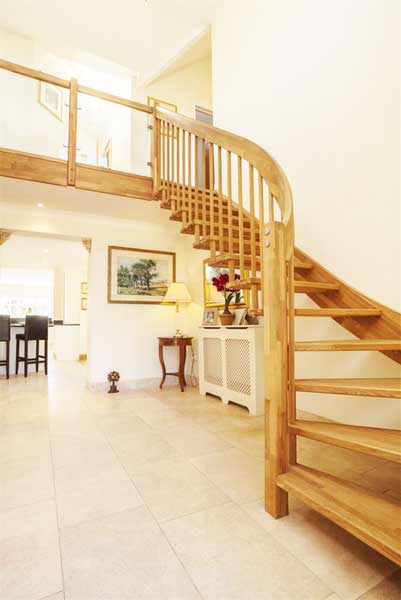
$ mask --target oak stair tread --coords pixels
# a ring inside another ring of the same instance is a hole
[[[345,378],[343,379],[333,378],[327,379],[299,379],[295,380],[295,387],[296,391],[319,393],[341,394],[345,395],[364,396],[394,398],[401,398],[401,378]]]
[[[344,317],[348,316],[353,317],[360,317],[381,316],[382,312],[380,309],[364,308],[296,308],[294,312],[295,316],[320,317]]]
[[[334,340],[312,341],[296,341],[294,345],[296,351],[360,351],[378,350],[382,351],[401,350],[401,341],[393,339],[351,339],[347,340]]]
[[[211,266],[219,266],[223,267],[227,265],[229,261],[234,261],[235,266],[238,267],[240,264],[240,254],[234,253],[223,253],[213,258],[209,258],[207,263]],[[309,269],[313,268],[312,263],[305,262],[295,258],[294,263],[294,267],[297,269]],[[337,290],[339,285],[335,284],[323,284],[317,281],[318,285],[322,285],[325,289],[329,289]],[[250,264],[252,257],[249,255],[244,255],[244,264]],[[303,281],[299,283],[305,283],[312,286],[317,282],[303,282]],[[257,264],[259,265],[260,261],[259,257],[256,257]],[[258,280],[259,285],[262,283],[259,277]],[[257,283],[256,281],[253,283]]]
[[[315,292],[324,293],[338,290],[338,285],[336,284],[320,282],[314,282],[294,281],[294,291],[297,293],[310,293]],[[259,287],[261,286],[261,279],[258,277],[248,277],[248,278],[232,281],[228,283],[228,287],[231,287],[235,289],[248,289],[255,285]],[[295,270],[299,267],[295,264]],[[214,266],[214,260],[213,264],[210,266]],[[208,260],[209,265],[211,264]]]
[[[386,429],[349,425],[337,423],[316,421],[301,420],[297,420],[289,424],[289,431],[297,435],[325,443],[356,451],[401,464],[401,430]]]
[[[280,488],[293,493],[306,504],[399,565],[401,565],[401,530],[400,526],[401,512],[399,504],[395,501],[333,476],[301,465],[295,465],[290,467],[289,471],[278,476],[277,484]]]

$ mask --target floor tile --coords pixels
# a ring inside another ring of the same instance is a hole
[[[162,528],[193,579],[205,600],[277,600],[324,600],[331,591],[314,574],[288,552],[238,507],[232,503],[206,510],[162,524]]]
[[[48,499],[54,497],[54,487],[50,456],[46,457],[41,457],[40,462],[36,456],[21,458],[4,462],[0,462],[0,510],[4,510]]]
[[[144,506],[133,510],[128,510],[112,516],[65,529],[61,533],[62,552],[63,556],[66,600],[118,600],[162,599],[167,600],[201,600],[189,577],[169,545],[156,522]]]
[[[56,515],[55,506],[53,501],[35,503],[28,507],[23,507],[0,513],[0,598],[6,600],[38,600],[62,590],[62,583]]]
[[[118,477],[106,473],[87,480],[72,489],[57,493],[57,501],[60,527],[66,527],[90,520],[95,519],[142,505],[143,501],[132,482],[126,477]]]
[[[180,426],[164,429],[159,433],[165,440],[169,444],[176,449],[179,454],[187,458],[197,457],[218,450],[228,448],[231,446],[218,436],[196,425],[191,425],[185,424]]]
[[[249,456],[237,449],[229,449],[229,450],[218,452],[192,459],[191,462],[214,483],[228,496],[235,502],[247,502],[263,497],[264,491],[264,465],[263,461]]]
[[[155,517],[160,521],[174,518],[229,501],[228,497],[215,486],[190,463],[182,459],[172,459],[148,463],[132,473],[131,477],[147,505]]]
[[[264,511],[263,502],[259,501],[241,507],[295,556],[301,561],[323,581],[343,600],[356,600],[363,593],[368,590],[397,568],[394,564],[321,515],[301,503],[291,510],[289,516],[276,520]]]
[[[178,452],[164,439],[157,432],[151,432],[134,435],[128,433],[116,435],[110,439],[110,443],[116,454],[120,462],[129,473],[133,472],[137,467],[148,462],[156,461],[177,456]]]

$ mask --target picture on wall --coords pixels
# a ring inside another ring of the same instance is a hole
[[[38,100],[41,105],[45,107],[48,111],[61,121],[63,120],[63,93],[62,89],[46,82],[40,81],[39,84],[39,96]]]
[[[205,259],[203,266],[204,307],[211,307],[224,308],[224,297],[222,293],[217,291],[216,287],[213,285],[212,281],[214,277],[218,278],[221,273],[227,273],[230,271],[226,268],[218,267],[213,267],[207,264],[207,259]],[[231,308],[247,307],[249,303],[249,290],[241,290],[240,298],[239,302],[230,304]],[[237,268],[234,273],[239,274],[239,270]]]
[[[132,248],[109,246],[108,251],[108,303],[161,304],[170,284],[175,281],[176,257],[175,253],[162,251]]]

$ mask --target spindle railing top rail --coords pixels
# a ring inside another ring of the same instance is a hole
[[[267,184],[281,211],[281,220],[284,226],[285,234],[286,258],[290,259],[293,254],[294,244],[294,227],[292,193],[289,183],[285,174],[273,157],[260,146],[248,139],[216,127],[167,110],[156,106],[155,116],[163,122],[182,129],[190,133],[206,140],[240,157],[256,168]]]

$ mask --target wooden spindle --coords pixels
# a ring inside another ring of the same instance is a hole
[[[237,158],[238,172],[238,196],[239,228],[239,243],[240,265],[240,278],[244,279],[245,275],[244,270],[244,229],[243,206],[243,199],[242,166],[242,159],[239,155]]]
[[[232,187],[232,168],[231,151],[227,151],[227,185],[228,207],[228,226],[229,248],[229,252],[231,256],[234,250],[233,221],[233,210]],[[229,277],[230,281],[233,281],[235,276],[235,265],[234,260],[229,260]]]
[[[181,128],[177,127],[176,154],[176,206],[175,210],[178,211],[181,207],[181,192],[180,179],[181,175],[180,162],[180,146]]]
[[[260,250],[261,272],[261,281],[264,282],[264,271],[263,248],[262,246],[263,242],[263,237],[265,229],[264,206],[263,178],[259,173],[258,180],[258,189],[259,211],[259,240]],[[263,307],[264,305],[264,284],[261,287],[261,301]]]
[[[222,163],[222,150],[221,146],[218,146],[218,227],[219,245],[219,249],[220,253],[224,253],[223,216],[223,200]]]
[[[190,223],[193,218],[193,214],[192,191],[192,134],[188,131],[188,219]]]
[[[256,277],[257,273],[256,238],[255,207],[254,192],[254,167],[249,162],[249,196],[250,218],[250,233],[251,273],[252,277]],[[251,306],[254,310],[258,308],[258,290],[256,285],[253,285],[251,291]]]
[[[197,135],[195,137],[195,198],[195,224],[194,228],[195,238],[195,244],[199,243],[200,234],[199,217],[200,219],[199,208],[199,183],[198,179],[199,145],[199,139]]]
[[[209,142],[209,204],[210,236],[211,234],[210,249],[212,258],[215,258],[216,254],[216,242],[214,238],[215,234],[215,214],[214,210],[215,206],[214,187],[213,174],[214,176],[214,147],[213,143]]]
[[[170,199],[170,204],[171,210],[175,210],[176,202],[174,198],[175,194],[175,144],[176,126],[172,125],[171,128],[171,176]]]
[[[202,224],[202,230],[201,234],[202,236],[206,235],[207,219],[207,213],[206,209],[207,205],[206,180],[206,140],[202,138],[202,199],[202,218],[201,216]]]
[[[187,211],[186,213],[187,205],[186,182],[186,134],[185,130],[182,130],[182,141],[181,164],[182,179],[181,192],[181,208],[183,209],[182,216],[182,220],[185,225],[187,221],[186,215],[187,217]]]
[[[160,136],[161,150],[161,176],[162,180],[161,184],[162,188],[162,201],[164,201],[166,192],[165,193],[166,181],[166,123],[160,120],[159,121]]]

